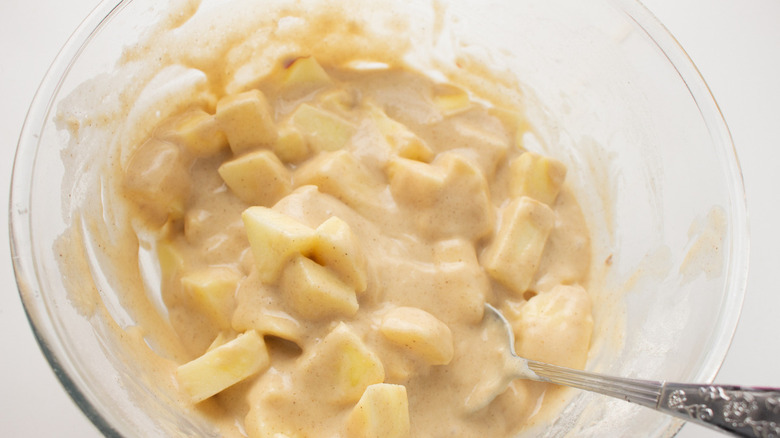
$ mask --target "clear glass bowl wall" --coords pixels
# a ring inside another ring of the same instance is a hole
[[[709,91],[690,60],[663,27],[638,2],[627,0],[584,2],[560,0],[525,0],[521,1],[447,2],[459,40],[494,49],[485,59],[515,72],[536,104],[528,115],[539,128],[540,147],[570,166],[569,181],[576,189],[595,237],[594,262],[609,265],[601,293],[617,297],[620,305],[596,313],[600,350],[589,363],[589,368],[622,376],[683,381],[711,381],[725,356],[739,316],[746,278],[748,233],[741,175],[728,130]],[[124,46],[134,42],[147,24],[158,20],[164,5],[154,0],[122,1],[119,6],[105,0],[82,24],[54,62],[33,103],[21,137],[14,168],[10,210],[13,256],[21,296],[41,348],[67,391],[106,436],[171,436],[216,435],[208,424],[148,390],[138,368],[124,362],[104,318],[85,318],[68,298],[53,243],[69,224],[71,200],[63,197],[61,153],[69,138],[52,120],[57,104],[80,83],[112,69]],[[625,403],[590,394],[578,394],[554,426],[531,432],[538,436],[554,436],[573,430],[580,436],[627,436],[640,431],[647,436],[671,436],[680,428],[680,422]],[[132,324],[113,299],[122,287],[103,275],[100,264],[92,257],[92,278],[122,324]],[[714,244],[701,249],[702,238],[715,232]],[[618,319],[619,328],[607,323]]]

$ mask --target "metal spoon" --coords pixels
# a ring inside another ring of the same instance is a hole
[[[516,378],[521,378],[578,388],[622,399],[720,431],[743,437],[780,437],[780,388],[747,387],[705,384],[688,384],[620,378],[572,369],[521,358],[514,352],[514,338],[511,326],[501,313],[487,303],[483,324],[494,330],[496,335],[507,337],[508,348],[501,350],[502,360],[494,362],[503,368],[501,378],[486,382],[476,388],[466,400],[466,405],[472,410],[478,410],[485,406],[505,390],[509,383]]]

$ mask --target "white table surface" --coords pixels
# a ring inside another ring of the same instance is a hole
[[[672,32],[699,68],[709,85],[730,127],[742,166],[749,205],[751,234],[751,266],[742,317],[731,349],[718,377],[717,382],[780,387],[780,286],[777,281],[780,270],[780,76],[780,0],[645,0],[646,4]],[[0,376],[0,437],[95,437],[100,435],[69,398],[53,374],[34,340],[16,290],[8,246],[7,216],[0,216]],[[0,5],[0,199],[0,205],[6,205],[14,150],[28,106],[46,70],[67,37],[98,2],[94,0],[1,0]],[[678,436],[683,438],[706,437],[716,434],[698,426],[686,426]]]

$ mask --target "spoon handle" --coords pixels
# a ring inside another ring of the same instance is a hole
[[[707,425],[716,429],[729,432],[737,436],[766,438],[773,437],[780,437],[780,388],[747,387],[723,385],[705,385],[665,383],[656,409],[670,413],[684,419]]]
[[[744,437],[780,437],[780,388],[743,387],[739,386],[686,384],[618,378],[565,368],[529,360],[528,367],[543,381],[569,386],[600,393],[642,405],[717,430]]]

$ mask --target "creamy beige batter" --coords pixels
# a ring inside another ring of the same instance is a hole
[[[589,232],[560,162],[526,151],[521,140],[529,129],[517,93],[506,93],[507,80],[488,76],[484,67],[423,69],[405,55],[413,49],[402,42],[384,40],[337,6],[308,11],[288,5],[256,22],[253,13],[200,47],[186,45],[207,23],[220,22],[222,12],[196,15],[170,29],[163,24],[148,41],[126,51],[125,66],[157,56],[151,74],[130,103],[109,182],[129,207],[129,223],[161,272],[143,294],[159,293],[163,306],[156,311],[169,320],[173,333],[160,333],[160,323],[139,326],[156,352],[173,363],[158,370],[173,376],[182,400],[221,425],[223,433],[254,437],[357,436],[512,436],[560,406],[564,394],[543,384],[518,380],[484,409],[470,412],[465,401],[482,379],[477,352],[497,344],[480,326],[486,301],[501,309],[513,325],[519,355],[581,369],[587,361],[593,323],[589,293],[590,243]],[[158,321],[147,301],[128,310],[142,321]],[[384,24],[395,30],[407,25],[401,19]],[[139,298],[127,296],[124,303],[139,303]]]

